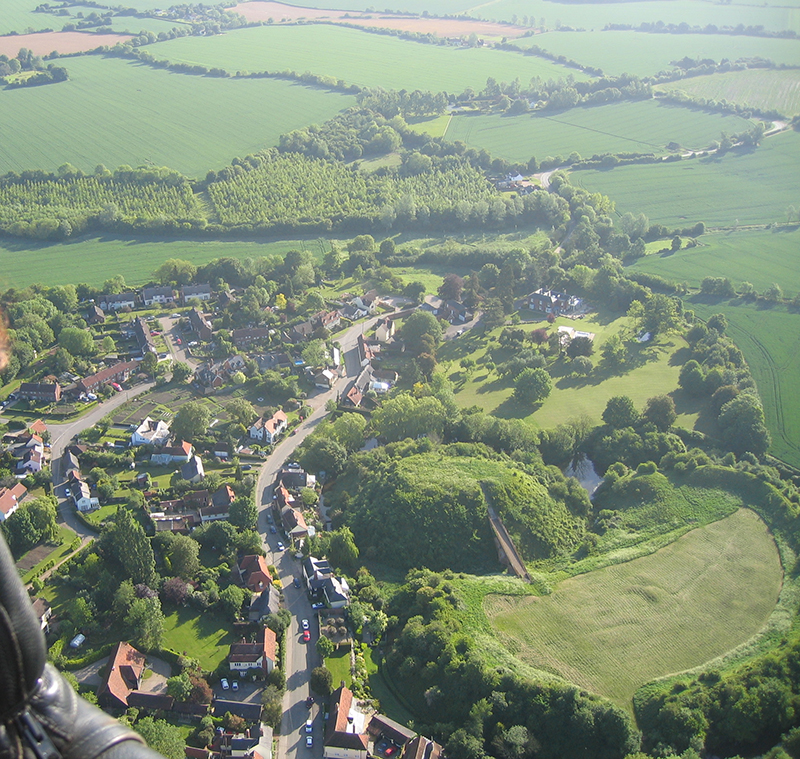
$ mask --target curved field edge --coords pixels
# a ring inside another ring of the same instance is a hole
[[[628,708],[635,690],[654,676],[709,661],[711,653],[722,653],[749,639],[767,623],[775,603],[770,598],[772,588],[777,598],[782,575],[779,555],[763,521],[754,512],[743,509],[729,517],[693,531],[651,555],[565,581],[557,592],[548,598],[533,596],[509,598],[494,593],[484,598],[484,608],[505,645],[531,666],[551,670]],[[623,658],[627,666],[618,666]]]

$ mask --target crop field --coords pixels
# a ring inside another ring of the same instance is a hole
[[[659,87],[658,89],[679,89],[693,96],[720,101],[724,99],[730,102],[765,109],[773,109],[790,116],[800,113],[800,70],[795,69],[783,70],[749,69],[745,71],[724,73],[691,78]]]
[[[0,17],[0,34],[4,35],[13,32],[22,33],[28,29],[59,28],[54,21],[54,16],[42,13],[33,13],[34,9],[41,4],[38,0],[5,0]]]
[[[129,285],[143,284],[150,280],[154,271],[168,258],[177,258],[201,265],[217,258],[227,257],[241,259],[284,254],[290,250],[308,250],[319,261],[329,249],[329,241],[316,238],[265,242],[241,241],[193,241],[151,238],[137,239],[104,237],[77,239],[67,243],[44,243],[6,238],[0,240],[0,290],[11,287],[23,288],[35,282],[50,286],[82,282],[99,287],[105,281],[121,273]],[[15,263],[25,259],[26,265],[22,268]]]
[[[155,44],[147,48],[154,56],[171,60],[222,68],[229,71],[309,71],[362,86],[402,89],[459,92],[468,87],[483,89],[489,76],[501,81],[511,81],[516,77],[525,82],[533,77],[564,78],[570,73],[569,69],[535,57],[483,48],[457,48],[428,45],[329,25],[269,26],[238,30],[210,38],[188,37]],[[586,78],[577,71],[576,78]]]
[[[723,156],[689,159],[673,163],[628,166],[605,170],[574,171],[570,174],[573,182],[593,192],[600,191],[615,200],[617,213],[645,213],[651,221],[667,225],[684,227],[700,221],[711,227],[724,227],[785,221],[787,206],[796,202],[800,161],[800,132],[787,132],[764,139],[760,147],[754,151],[733,150]]]
[[[521,46],[535,45],[556,55],[563,55],[582,64],[601,68],[606,75],[633,74],[640,76],[648,76],[673,68],[669,63],[686,57],[715,60],[759,57],[771,59],[777,64],[800,65],[800,41],[760,37],[694,34],[663,34],[608,30],[584,32],[551,32],[516,41]],[[697,80],[692,79],[665,85],[685,89],[686,85]],[[763,74],[773,75],[780,72],[759,70]]]
[[[777,548],[764,523],[751,511],[743,509],[729,517],[689,533],[651,555],[562,581],[552,594],[546,597],[487,595],[484,608],[507,649],[530,666],[554,672],[627,708],[636,689],[653,678],[698,666],[743,643],[762,628],[775,605],[783,578]]]
[[[149,31],[157,34],[160,32],[167,32],[176,27],[182,27],[186,25],[176,21],[172,20],[149,18],[142,18],[131,16],[113,16],[111,22],[111,28],[120,33],[124,32],[136,35],[143,31]]]
[[[686,307],[694,310],[701,318],[706,319],[715,313],[724,313],[729,321],[728,333],[745,355],[764,405],[767,426],[772,436],[772,445],[769,452],[795,466],[800,468],[800,397],[797,392],[797,379],[800,375],[800,314],[779,307],[767,308],[738,301],[722,301],[696,296],[687,300]]]
[[[52,32],[0,37],[0,53],[14,58],[22,47],[32,50],[34,54],[43,56],[55,51],[63,54],[90,51],[104,45],[111,46],[124,42],[132,38],[128,35],[114,34],[97,34],[82,32]]]
[[[547,156],[566,155],[576,150],[584,158],[600,153],[639,152],[664,153],[667,144],[674,141],[687,150],[702,150],[719,137],[721,130],[734,133],[748,130],[752,124],[741,117],[713,114],[651,100],[636,102],[622,102],[593,107],[578,107],[555,115],[457,115],[452,118],[445,135],[449,141],[461,140],[471,147],[483,148],[510,161],[525,162],[532,156],[542,159]]]
[[[777,281],[788,298],[800,293],[800,230],[780,230],[755,230],[707,234],[700,239],[697,247],[683,249],[673,254],[649,255],[637,261],[630,267],[634,270],[656,274],[677,282],[687,282],[692,288],[699,288],[704,277],[729,277],[737,288],[741,282],[751,282],[760,293]]]
[[[553,389],[550,395],[535,412],[516,404],[512,398],[513,384],[487,372],[481,363],[486,355],[486,342],[468,333],[458,340],[446,343],[437,354],[440,364],[448,368],[455,385],[455,400],[462,409],[478,404],[486,413],[509,418],[521,418],[538,427],[549,428],[584,415],[598,423],[609,398],[618,395],[629,395],[638,408],[643,408],[645,401],[652,396],[668,393],[676,389],[680,365],[671,357],[687,344],[679,337],[659,344],[635,347],[630,370],[623,374],[600,374],[586,378],[570,377],[567,363],[558,362],[550,368],[553,379]],[[566,325],[595,333],[595,343],[599,348],[606,339],[620,330],[628,320],[607,315],[590,316],[578,323],[564,317],[556,319],[555,326]],[[479,362],[475,373],[465,382],[459,366],[460,359],[470,357]],[[544,319],[525,326],[531,330],[548,326]],[[522,309],[523,318],[535,318],[529,310]],[[680,418],[679,422],[691,426],[693,418]],[[505,360],[511,356],[500,356],[499,360]],[[499,328],[492,335],[499,335]]]
[[[71,80],[42,87],[0,90],[0,173],[37,168],[52,171],[66,161],[90,173],[99,162],[113,168],[123,164],[168,166],[190,176],[204,176],[208,169],[220,169],[234,158],[277,144],[279,134],[313,122],[321,123],[355,102],[352,97],[278,80],[221,79],[177,74],[118,59],[89,56],[65,60]]]

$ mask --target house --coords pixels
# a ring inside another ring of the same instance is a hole
[[[317,326],[317,327],[326,329],[330,332],[334,331],[341,325],[341,316],[337,310],[332,310],[330,311],[317,313],[312,320]]]
[[[258,342],[267,341],[274,330],[265,327],[261,328],[245,328],[233,330],[231,334],[233,343],[238,348],[244,348],[249,346],[254,343]]]
[[[464,323],[472,320],[474,313],[465,305],[459,301],[451,300],[447,300],[443,306],[443,310],[445,318],[452,323]]]
[[[309,594],[313,600],[322,601],[331,608],[345,608],[349,603],[349,587],[345,579],[335,577],[333,570],[327,560],[308,556],[302,563],[302,571]]]
[[[193,452],[193,445],[187,441],[183,441],[174,446],[165,446],[159,452],[151,454],[150,462],[160,466],[167,466],[172,463],[179,462],[184,463],[188,462],[191,457]]]
[[[104,311],[117,311],[126,308],[133,309],[136,304],[136,294],[133,292],[125,292],[125,293],[101,295],[98,299],[97,305]]]
[[[276,475],[276,486],[296,490],[308,487],[313,488],[316,484],[316,477],[308,473],[298,466],[296,467],[283,469]]]
[[[236,296],[232,290],[228,289],[223,291],[219,294],[217,299],[218,307],[222,309],[226,308],[231,305],[235,304],[238,300]]]
[[[79,392],[86,393],[92,392],[103,385],[111,383],[120,383],[125,381],[129,378],[130,374],[138,368],[138,362],[134,361],[126,361],[117,363],[81,380],[77,384],[77,388]]]
[[[341,399],[342,405],[350,405],[354,407],[358,407],[362,404],[364,396],[370,388],[370,385],[373,381],[374,372],[371,366],[368,365],[363,368],[361,372],[348,388]]]
[[[77,472],[80,476],[80,467],[78,459],[73,452],[69,450],[65,450],[62,456],[62,471],[64,478],[69,479],[72,473]]]
[[[89,310],[86,316],[87,325],[103,324],[105,320],[105,314],[103,310],[96,305],[92,305]]]
[[[591,341],[594,341],[595,333],[581,330],[577,330],[569,326],[559,326],[558,329],[559,341],[561,345],[567,345],[576,338],[580,337],[585,338]]]
[[[213,336],[213,327],[203,314],[194,306],[189,312],[188,316],[191,329],[201,340],[210,341]]]
[[[258,622],[264,617],[277,612],[280,607],[280,593],[272,584],[259,594],[254,594],[248,612],[248,619],[252,622]]]
[[[403,755],[404,759],[444,759],[443,747],[438,743],[418,734],[410,741],[406,745]]]
[[[159,447],[165,445],[170,436],[169,425],[162,420],[154,420],[147,416],[132,434],[131,439],[131,446],[150,445]]]
[[[386,343],[394,338],[396,330],[395,320],[388,318],[384,318],[379,320],[376,326],[376,339],[382,343]]]
[[[44,435],[47,431],[47,427],[44,421],[40,419],[36,419],[35,421],[31,423],[28,427],[28,431],[32,434],[40,436]]]
[[[207,507],[210,503],[210,492],[206,489],[202,489],[200,490],[190,491],[184,494],[183,499],[183,503],[190,508],[200,508]]]
[[[277,640],[275,633],[269,627],[263,627],[257,634],[255,642],[249,643],[243,639],[240,643],[231,645],[228,657],[229,666],[232,672],[246,672],[251,669],[260,670],[265,675],[269,675],[276,663]]]
[[[32,400],[47,403],[56,403],[60,401],[61,397],[61,387],[57,382],[53,383],[34,383],[22,382],[16,393],[17,397],[24,400]]]
[[[344,306],[339,309],[339,313],[342,318],[347,319],[351,321],[355,321],[366,316],[368,311],[351,303]]]
[[[291,342],[301,342],[310,338],[315,330],[316,328],[312,321],[309,320],[293,326],[287,334],[287,339]]]
[[[91,496],[91,492],[88,484],[82,481],[78,480],[73,484],[72,497],[76,508],[81,512],[85,512],[99,507],[99,499]]]
[[[253,554],[244,556],[238,563],[237,568],[241,583],[249,590],[254,593],[259,593],[272,585],[272,579],[268,569],[266,561],[263,556]]]
[[[364,367],[371,363],[376,357],[379,352],[381,347],[379,343],[374,342],[367,340],[361,333],[357,339],[356,346],[360,365]]]
[[[210,285],[206,284],[201,284],[197,285],[187,285],[182,287],[180,293],[181,301],[185,306],[190,299],[196,299],[200,301],[206,301],[211,299],[212,293]]]
[[[142,317],[138,317],[133,320],[133,334],[136,340],[140,354],[144,356],[148,353],[158,353],[152,337],[149,325]]]
[[[16,467],[18,473],[27,473],[40,472],[43,466],[44,456],[42,450],[35,448],[28,448]]]
[[[129,694],[127,702],[129,707],[134,707],[145,712],[170,711],[174,708],[175,703],[175,699],[171,696],[164,694],[145,692],[133,691]]]
[[[119,642],[112,650],[105,668],[103,680],[98,691],[98,701],[101,706],[122,709],[128,709],[128,699],[131,693],[138,690],[141,684],[146,662],[145,655],[134,648],[128,642]]]
[[[323,743],[323,758],[328,759],[366,759],[368,746],[368,736],[365,729],[366,715],[355,708],[353,694],[343,683],[331,696],[328,718],[326,722]]]
[[[188,462],[181,467],[181,477],[188,481],[196,484],[202,481],[205,476],[204,466],[199,456],[195,455],[190,458]]]
[[[315,386],[324,389],[331,389],[335,383],[338,376],[335,370],[324,369],[313,375],[313,379]]]
[[[527,305],[529,309],[555,315],[572,313],[578,310],[582,305],[582,300],[576,296],[571,296],[565,293],[548,290],[541,288],[526,296],[522,302]]]
[[[215,699],[213,703],[213,716],[218,717],[223,717],[229,712],[244,719],[249,723],[258,722],[261,716],[261,704],[258,702],[247,702],[219,699]]]
[[[232,504],[236,497],[235,493],[229,485],[226,484],[219,487],[220,488],[211,495],[211,504],[215,507],[222,507],[220,506],[228,507]]]
[[[225,378],[221,370],[221,364],[208,362],[196,370],[195,377],[195,381],[202,387],[211,390],[221,388],[225,383]]]
[[[32,604],[35,613],[39,621],[41,630],[46,633],[49,632],[49,621],[52,615],[52,609],[50,605],[46,600],[37,597],[33,599]]]
[[[420,310],[429,312],[436,316],[440,315],[444,306],[444,302],[442,298],[432,295],[426,295],[423,302],[420,306]]]
[[[175,534],[183,534],[188,535],[197,524],[197,520],[193,514],[183,515],[167,515],[156,513],[149,515],[156,533],[163,532],[167,532]]]
[[[146,287],[142,289],[141,298],[145,306],[151,306],[155,304],[170,304],[175,302],[175,295],[171,286],[156,286],[154,287]]]
[[[27,488],[21,483],[15,483],[12,488],[0,487],[0,522],[4,521],[15,512],[27,493]]]
[[[416,737],[416,733],[412,730],[381,714],[375,713],[370,718],[367,728],[368,733],[377,741],[381,738],[388,739],[401,748]]]
[[[308,537],[309,529],[305,520],[301,512],[289,506],[285,506],[281,512],[281,517],[284,529],[289,538],[293,541]]]
[[[250,426],[249,433],[250,438],[271,444],[275,442],[276,438],[286,429],[288,422],[287,415],[281,410],[277,410],[270,419],[260,418]]]

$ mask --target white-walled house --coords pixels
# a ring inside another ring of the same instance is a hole
[[[148,416],[142,422],[133,433],[131,437],[131,446],[147,445],[162,446],[169,440],[170,434],[169,426],[162,420],[155,421]]]

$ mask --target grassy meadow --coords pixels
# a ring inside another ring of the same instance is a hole
[[[99,287],[101,283],[121,273],[129,285],[141,285],[150,280],[154,271],[168,258],[177,258],[201,265],[217,258],[227,257],[241,259],[284,254],[291,249],[309,250],[318,261],[329,249],[329,241],[316,238],[263,242],[249,241],[192,241],[164,238],[142,238],[84,237],[65,243],[50,243],[8,238],[0,239],[0,290],[11,287],[22,288],[35,283],[54,285],[82,282]],[[27,266],[21,267],[16,265],[22,256]]]
[[[800,133],[791,131],[765,138],[760,147],[752,151],[733,150],[722,156],[713,155],[705,158],[685,159],[680,162],[619,167],[608,170],[573,171],[571,181],[593,192],[601,191],[615,200],[617,213],[645,213],[651,221],[675,227],[685,227],[700,221],[711,227],[730,227],[740,225],[766,224],[785,221],[787,206],[797,202],[797,178],[800,174]]]
[[[184,607],[165,615],[164,634],[164,646],[180,653],[186,653],[192,657],[198,659],[202,668],[213,671],[228,654],[230,646],[237,638],[232,630],[230,621],[210,612],[199,613],[195,610]]]
[[[29,28],[36,30],[47,28],[60,29],[62,24],[58,23],[57,17],[47,13],[34,13],[34,9],[41,4],[38,0],[5,0],[0,15],[0,34],[4,35],[12,32],[23,33]]]
[[[455,383],[455,400],[461,408],[477,405],[487,413],[506,418],[523,418],[537,427],[550,428],[585,414],[598,424],[608,399],[617,395],[629,395],[638,408],[642,408],[648,398],[676,390],[685,341],[677,337],[656,345],[648,344],[632,347],[631,368],[623,374],[611,374],[599,369],[588,378],[572,377],[568,360],[560,359],[548,369],[554,379],[551,395],[535,410],[518,404],[512,399],[513,383],[485,370],[484,363],[489,357],[485,340],[469,332],[459,339],[445,343],[438,351],[439,362]],[[595,345],[599,348],[608,337],[620,331],[627,322],[626,317],[591,315],[578,322],[561,317],[557,319],[554,326],[566,325],[595,333]],[[466,378],[459,366],[460,359],[472,357],[479,364],[473,374]],[[511,352],[496,348],[496,343],[491,344],[495,364],[511,358]],[[530,330],[548,326],[544,319],[526,325]],[[691,427],[694,421],[693,415],[679,419],[681,423]],[[500,328],[489,334],[496,338]],[[531,311],[523,310],[522,314],[533,316]],[[595,355],[592,360],[597,364],[599,357]]]
[[[714,114],[651,100],[636,102],[622,102],[593,107],[574,108],[562,113],[511,116],[499,115],[459,115],[452,118],[445,135],[449,141],[461,140],[470,147],[484,148],[494,155],[516,162],[526,162],[532,155],[542,159],[547,156],[566,155],[575,150],[584,158],[600,153],[638,152],[643,153],[664,153],[667,144],[674,141],[687,150],[703,150],[720,137],[720,132],[738,133],[751,128],[752,123],[738,116]]]
[[[53,171],[66,161],[90,173],[99,162],[113,168],[123,164],[168,166],[193,177],[202,177],[210,169],[220,169],[235,158],[276,144],[280,134],[310,123],[321,123],[355,102],[353,97],[272,79],[240,80],[181,75],[120,59],[86,56],[65,59],[71,80],[51,86],[0,90],[0,173],[36,168]],[[21,128],[25,123],[37,128]]]
[[[651,555],[564,580],[551,595],[545,597],[488,595],[483,606],[506,649],[533,667],[560,674],[568,680],[628,708],[636,688],[653,678],[698,666],[748,640],[763,627],[775,605],[782,582],[782,571],[776,546],[764,523],[751,511],[742,509],[729,517],[690,532]],[[621,651],[626,665],[620,666]]]
[[[800,72],[796,68],[783,70],[753,69],[690,78],[657,87],[662,90],[679,89],[694,97],[700,97],[719,101],[723,100],[766,110],[772,109],[789,116],[800,113]],[[800,41],[792,44],[800,46]]]
[[[737,289],[742,282],[751,282],[758,292],[762,292],[776,282],[780,284],[785,296],[791,298],[800,292],[800,229],[787,230],[783,229],[769,230],[760,229],[707,234],[701,237],[697,247],[683,249],[675,253],[648,255],[636,261],[630,269],[656,274],[677,282],[684,282],[693,288],[699,288],[704,277],[729,277]]]
[[[361,86],[455,92],[468,88],[483,89],[488,77],[509,82],[518,76],[524,82],[535,76],[556,79],[566,77],[572,70],[539,58],[484,48],[471,49],[433,46],[336,26],[316,24],[242,29],[209,38],[187,37],[148,46],[148,51],[158,58],[222,68],[234,73],[238,71],[309,71]],[[579,72],[573,72],[577,79],[587,78]]]
[[[599,30],[583,32],[550,32],[521,40],[517,43],[522,46],[535,45],[556,55],[563,55],[582,64],[601,68],[606,75],[633,74],[639,76],[651,76],[661,71],[673,68],[670,63],[685,57],[715,60],[759,57],[771,59],[777,64],[800,65],[800,41],[794,40],[712,34],[663,34],[628,31]],[[682,86],[693,79],[667,86]],[[758,70],[772,74],[780,73]]]

